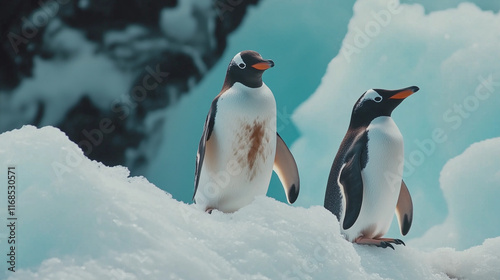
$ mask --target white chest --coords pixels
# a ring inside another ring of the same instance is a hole
[[[368,186],[374,185],[377,189],[384,186],[391,186],[397,184],[398,188],[401,183],[402,174],[404,159],[404,143],[401,133],[391,117],[379,117],[373,120],[367,129],[368,133],[368,163],[364,171]],[[393,181],[389,179],[394,177],[399,180],[399,183]]]
[[[379,117],[372,121],[367,129],[368,133],[368,161],[365,167],[361,172],[363,183],[363,198],[362,205],[359,216],[353,227],[346,231],[349,239],[354,239],[361,235],[371,238],[383,236],[389,228],[393,218],[395,209],[399,195],[402,177],[404,149],[403,144],[403,138],[398,128],[391,117]]]
[[[274,152],[276,140],[276,106],[274,97],[268,87],[264,83],[261,88],[255,89],[243,88],[242,84],[235,84],[230,91],[223,94],[218,101],[217,121],[216,134],[222,138],[218,139],[224,158],[230,158],[236,161],[241,168],[247,173],[249,180],[253,180],[256,175],[260,173],[262,168],[272,169],[268,162],[270,160],[274,161]]]
[[[258,195],[266,195],[272,172],[276,148],[276,106],[273,94],[265,84],[260,88],[252,89],[236,83],[233,87],[220,96],[217,102],[217,109],[214,128],[210,145],[210,151],[206,156],[200,179],[200,186],[207,185],[217,185],[217,190],[207,201],[207,206],[227,212],[232,212],[251,202]]]

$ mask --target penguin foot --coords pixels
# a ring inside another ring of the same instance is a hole
[[[401,245],[401,244],[405,246],[405,244],[401,239],[383,238],[375,239],[359,237],[354,242],[358,244],[367,245],[374,245],[378,247],[385,248],[389,247],[393,249],[394,251],[395,247],[390,243],[393,243],[397,245]]]
[[[406,244],[400,239],[384,238],[379,238],[381,239],[377,239],[379,240],[387,242],[396,244],[397,245],[401,245],[406,246]]]

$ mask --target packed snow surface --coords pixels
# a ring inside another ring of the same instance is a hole
[[[274,279],[500,279],[500,237],[485,240],[482,245],[461,251],[449,248],[438,248],[425,252],[414,246],[397,246],[396,250],[356,245],[347,242],[340,234],[337,219],[320,205],[307,208],[290,206],[267,197],[259,197],[250,205],[232,214],[214,211],[211,215],[197,210],[191,205],[177,201],[142,177],[130,177],[125,167],[108,167],[84,157],[81,150],[56,128],[26,126],[21,129],[0,134],[1,178],[6,178],[7,166],[14,166],[17,174],[17,193],[16,272],[8,271],[4,260],[1,275],[8,279]],[[448,165],[447,172],[464,177],[469,176],[456,166],[457,158]],[[463,155],[467,161],[481,161],[473,153],[480,148],[480,142]],[[1,254],[6,260],[7,245],[3,234],[0,245]],[[5,196],[2,192],[0,208],[7,209]],[[0,180],[1,189],[6,190],[6,180]],[[6,211],[0,211],[2,221],[6,221]],[[495,138],[493,143],[500,146],[500,138]]]

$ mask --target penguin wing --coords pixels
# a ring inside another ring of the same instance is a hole
[[[284,188],[287,198],[288,202],[291,204],[295,202],[298,196],[300,187],[300,183],[297,165],[292,154],[291,153],[283,140],[277,132],[277,137],[276,152],[273,169],[278,176]]]
[[[408,189],[404,181],[401,182],[401,188],[396,208],[396,215],[398,219],[400,230],[403,236],[404,236],[408,233],[412,223],[413,215],[413,206],[411,197]]]
[[[212,134],[215,122],[215,117],[217,109],[217,103],[218,97],[212,103],[207,116],[204,127],[203,133],[200,140],[197,153],[195,173],[195,178],[194,183],[195,187],[194,189],[193,200],[194,200],[198,186],[205,155],[205,151],[207,142],[210,138]]]
[[[363,183],[361,171],[364,166],[362,166],[364,160],[366,161],[367,154],[366,145],[363,145],[363,141],[355,141],[353,145],[349,149],[346,154],[345,162],[342,167],[339,174],[339,183],[342,188],[346,203],[343,227],[346,231],[354,224],[358,217],[361,209],[363,194]]]

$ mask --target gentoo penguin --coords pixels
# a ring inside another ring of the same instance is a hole
[[[404,158],[403,138],[398,128],[391,117],[392,111],[407,97],[419,90],[416,86],[406,88],[397,90],[371,89],[365,92],[354,105],[348,130],[341,144],[330,171],[325,198],[324,206],[338,217],[342,233],[351,242],[374,245],[385,248],[390,247],[394,249],[391,243],[405,245],[402,240],[382,237],[388,232],[395,210],[402,235],[407,235],[412,222],[413,212],[412,201],[407,187],[402,178]]]
[[[295,160],[281,137],[276,132],[276,104],[272,91],[261,81],[264,71],[274,66],[274,61],[264,59],[256,51],[244,51],[235,55],[228,67],[224,83],[221,91],[212,102],[204,127],[203,133],[199,144],[196,162],[194,200],[196,205],[209,213],[214,209],[224,212],[233,212],[251,203],[257,195],[266,195],[273,170],[277,173],[285,190],[288,202],[293,203],[297,198],[299,191],[299,177]]]

